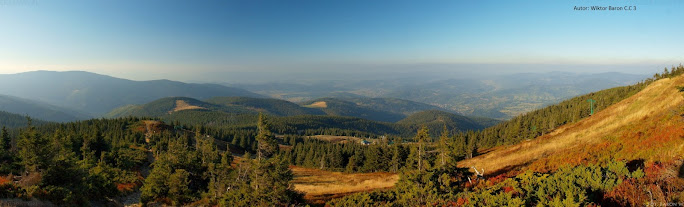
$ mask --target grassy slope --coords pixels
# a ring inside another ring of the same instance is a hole
[[[653,83],[639,93],[578,122],[561,126],[551,133],[541,136],[536,139],[511,146],[498,147],[490,150],[486,154],[460,162],[459,166],[469,167],[473,166],[484,169],[489,173],[505,172],[510,170],[529,169],[540,171],[551,171],[562,165],[578,165],[584,163],[600,163],[609,159],[644,160],[647,165],[656,162],[669,162],[677,159],[681,159],[684,154],[684,128],[682,128],[684,112],[684,96],[677,90],[675,86],[684,86],[684,75],[675,78],[663,79]]]
[[[294,176],[293,184],[296,190],[301,191],[305,193],[305,199],[315,204],[321,204],[328,200],[353,193],[393,187],[399,179],[399,175],[394,173],[379,172],[373,173],[347,173],[326,171],[317,169],[306,168],[291,166]]]

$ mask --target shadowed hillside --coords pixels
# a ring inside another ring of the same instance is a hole
[[[0,75],[0,93],[44,102],[61,107],[75,108],[95,116],[104,114],[115,108],[132,104],[141,104],[165,97],[181,96],[202,99],[219,96],[238,96],[259,97],[263,96],[245,90],[213,84],[193,84],[167,80],[135,81],[111,77],[88,72],[74,71],[66,72],[36,71],[16,74]]]
[[[89,116],[75,111],[75,110],[66,109],[61,107],[54,106],[36,101],[19,98],[10,96],[0,95],[0,111],[4,111],[17,114],[26,115],[39,119],[50,121],[63,122],[71,121],[82,120],[90,118]]]

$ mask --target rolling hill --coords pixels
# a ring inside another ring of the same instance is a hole
[[[70,109],[54,106],[36,101],[29,100],[21,98],[3,95],[0,95],[0,111],[4,111],[16,114],[27,115],[34,118],[48,121],[63,122],[81,120],[90,118],[89,116]]]
[[[231,128],[252,128],[256,120],[256,114],[260,112],[272,115],[273,126],[278,133],[291,133],[295,134],[308,133],[312,134],[323,133],[340,135],[353,133],[367,135],[378,135],[387,134],[411,136],[417,128],[427,123],[430,127],[441,130],[445,123],[452,131],[469,130],[479,130],[499,122],[492,119],[467,117],[451,113],[433,110],[417,113],[396,123],[381,121],[389,117],[393,120],[403,118],[404,114],[398,114],[365,108],[354,103],[330,98],[315,100],[308,105],[302,106],[284,100],[242,97],[220,97],[210,98],[205,101],[184,97],[170,97],[156,100],[147,104],[126,106],[115,109],[105,115],[110,118],[134,116],[141,117],[157,117],[168,122],[173,122],[177,121],[183,124],[194,125],[200,124],[214,127]]]
[[[543,172],[552,171],[564,165],[576,166],[582,164],[600,164],[613,159],[631,161],[638,161],[644,163],[646,168],[659,164],[680,166],[684,156],[684,95],[678,88],[684,86],[684,75],[671,78],[666,78],[653,82],[636,94],[604,109],[591,116],[572,123],[561,126],[549,133],[538,137],[534,139],[510,146],[501,146],[486,150],[486,154],[462,161],[459,166],[468,167],[473,166],[484,169],[492,175],[503,173],[513,174],[526,169]]]
[[[263,96],[241,89],[214,84],[193,84],[167,80],[135,81],[87,72],[76,71],[64,72],[41,71],[14,74],[0,75],[0,94],[4,94],[34,100],[38,100],[53,105],[69,108],[75,108],[93,116],[100,116],[118,107],[134,104],[143,104],[160,98],[180,96],[202,99],[219,96],[236,96],[259,97]]]
[[[325,113],[318,109],[303,107],[294,103],[287,101],[278,99],[264,98],[236,97],[213,97],[215,98],[206,99],[205,101],[212,104],[224,106],[240,106],[257,111],[279,116],[309,115],[324,115]]]
[[[494,119],[474,117],[468,117],[438,110],[426,110],[428,111],[417,112],[397,122],[397,124],[402,125],[408,128],[412,131],[416,131],[420,127],[424,125],[427,126],[430,131],[433,135],[437,135],[442,132],[444,126],[451,130],[451,134],[457,131],[474,130],[484,129],[500,122]]]
[[[186,97],[166,97],[168,98],[163,98],[141,105],[128,105],[113,110],[104,116],[111,118],[132,116],[145,117],[160,117],[182,111],[189,110],[214,111],[219,112],[234,113],[238,114],[243,113],[256,113],[256,112],[241,106],[227,106],[215,105],[195,99]]]
[[[334,98],[320,98],[322,99],[317,99],[303,103],[303,105],[307,107],[319,109],[325,112],[326,114],[336,116],[346,116],[355,117],[378,121],[389,122],[395,122],[402,119],[406,116],[399,113],[395,113],[387,111],[378,110],[359,105],[353,102]]]

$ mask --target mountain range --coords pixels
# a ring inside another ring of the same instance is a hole
[[[242,89],[213,84],[196,84],[165,80],[137,81],[122,79],[88,72],[74,71],[66,72],[36,71],[14,74],[0,75],[0,94],[14,96],[42,102],[61,107],[79,111],[93,117],[98,117],[114,109],[125,105],[146,103],[163,97],[184,96],[203,99],[218,96],[232,96],[265,97]]]

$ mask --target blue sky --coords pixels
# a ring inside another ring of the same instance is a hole
[[[653,0],[592,0],[524,1],[390,0],[248,0],[236,1],[146,0],[124,1],[102,0],[92,1],[70,0],[0,0],[0,73],[12,73],[35,70],[84,70],[133,79],[152,79],[165,78],[183,80],[221,79],[220,76],[202,77],[207,74],[225,74],[241,72],[323,72],[343,69],[345,65],[371,65],[390,71],[394,65],[408,65],[435,64],[491,64],[516,71],[515,65],[535,64],[554,65],[581,65],[582,71],[593,71],[593,67],[611,71],[607,65],[637,65],[645,70],[661,70],[663,66],[681,63],[684,59],[684,5],[681,1]],[[637,6],[637,11],[574,11],[573,6]]]

